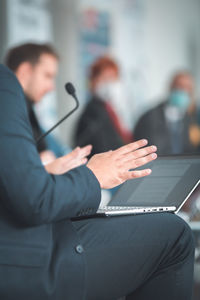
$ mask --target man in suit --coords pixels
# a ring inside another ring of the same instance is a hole
[[[158,154],[162,155],[190,153],[198,152],[198,142],[195,137],[197,132],[196,121],[195,101],[194,96],[194,81],[191,75],[185,71],[180,71],[175,74],[171,82],[169,95],[167,100],[146,112],[139,120],[134,129],[134,136],[136,140],[142,137],[147,138],[149,142],[157,145],[158,150]]]
[[[54,170],[49,173],[44,169],[38,154],[29,121],[23,91],[15,76],[5,67],[1,65],[0,71],[0,180],[0,299],[7,300],[19,299],[24,300],[98,300],[115,299],[124,295],[129,299],[160,299],[164,300],[173,299],[191,300],[194,247],[190,229],[183,220],[172,214],[154,214],[109,218],[94,218],[76,221],[72,220],[83,209],[89,208],[97,210],[100,202],[100,188],[111,188],[129,179],[149,175],[150,169],[133,170],[156,158],[156,146],[145,147],[147,143],[144,139],[127,145],[115,150],[93,156],[86,166],[81,166],[66,172],[64,163],[59,160],[54,161]]]
[[[5,59],[5,64],[14,72],[22,87],[26,96],[26,101],[29,118],[32,128],[34,137],[36,141],[43,134],[43,130],[41,128],[37,117],[34,110],[34,105],[42,101],[44,96],[55,89],[55,79],[57,74],[59,58],[54,48],[50,44],[25,43],[12,48],[7,53]],[[45,164],[52,161],[57,157],[64,155],[64,148],[51,134],[40,141],[37,145],[38,153],[39,151],[41,159]],[[85,161],[87,155],[90,154],[91,149],[91,145],[82,148],[78,147],[68,155],[70,167],[73,162],[75,168],[83,161]]]

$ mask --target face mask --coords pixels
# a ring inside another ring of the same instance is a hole
[[[118,95],[120,92],[120,82],[118,81],[109,81],[111,82],[102,83],[98,85],[95,91],[95,94],[102,100],[100,101],[108,102],[112,102],[112,101],[117,98],[115,97],[119,98]]]
[[[169,97],[169,102],[171,105],[176,107],[185,112],[186,112],[187,109],[190,103],[190,98],[188,93],[182,90],[172,90]]]
[[[129,105],[127,102],[127,96],[124,89],[122,83],[118,80],[114,80],[116,81],[112,81],[100,84],[97,87],[95,93],[103,102],[108,102],[112,107],[114,109],[118,116],[121,120],[122,124],[126,127],[131,127],[132,125],[132,121],[130,113]]]

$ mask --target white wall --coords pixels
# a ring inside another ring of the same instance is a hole
[[[199,0],[175,0],[171,1],[159,0],[146,1],[148,11],[147,15],[146,30],[146,51],[148,56],[149,66],[149,78],[151,79],[151,83],[149,93],[150,98],[160,97],[166,89],[166,84],[174,71],[184,68],[191,70],[196,75],[195,66],[200,57],[193,57],[192,46],[196,47],[197,39],[200,41],[200,35],[195,34],[196,32],[197,24],[200,18]]]
[[[59,72],[57,80],[57,94],[58,118],[61,118],[69,112],[74,106],[74,102],[72,98],[67,94],[64,88],[65,83],[69,81],[75,84],[78,90],[77,82],[78,74],[77,52],[78,54],[77,47],[78,30],[77,23],[77,7],[78,3],[77,1],[69,0],[68,1],[62,0],[56,1],[52,0],[51,11],[52,11],[54,42],[56,48],[59,54],[60,58],[60,63]],[[77,118],[77,113],[74,113],[72,116],[61,124],[59,128],[61,133],[60,137],[63,142],[69,145],[73,144],[72,143],[72,139],[74,124]]]

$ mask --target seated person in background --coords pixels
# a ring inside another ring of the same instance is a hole
[[[156,144],[158,148],[158,154],[177,154],[198,152],[198,149],[194,142],[194,138],[190,139],[194,133],[193,129],[196,123],[196,115],[194,93],[194,81],[191,74],[187,72],[178,72],[172,79],[169,96],[167,100],[144,114],[139,120],[134,130],[134,136],[136,140],[145,137],[152,143]]]
[[[190,132],[190,140],[194,146],[198,149],[198,153],[200,153],[200,107],[198,104],[197,109],[197,122],[191,126],[190,130],[189,134]]]
[[[58,55],[52,46],[47,44],[25,43],[9,50],[5,59],[5,63],[15,74],[23,88],[25,95],[29,118],[32,128],[34,137],[36,141],[43,133],[36,115],[34,111],[34,105],[41,101],[46,94],[55,89],[55,79],[57,74],[58,64]],[[43,163],[47,163],[52,162],[55,158],[63,155],[67,152],[71,151],[70,149],[66,149],[50,134],[39,142],[37,145],[38,152],[40,153],[40,157]],[[89,154],[91,150],[91,146],[87,146],[82,149],[78,146],[68,158],[73,159],[76,167],[79,159],[82,163],[82,159]],[[77,157],[78,161],[75,161]]]
[[[156,158],[156,146],[146,147],[148,141],[142,140],[127,145],[115,150],[95,155],[89,160],[88,164],[71,170],[65,168],[62,158],[54,159],[54,170],[47,172],[42,164],[36,148],[25,104],[23,91],[17,79],[9,69],[0,65],[0,147],[1,151],[0,172],[0,300],[12,300],[16,299],[25,300],[107,300],[116,299],[126,295],[126,300],[145,300],[149,299],[158,300],[191,300],[193,281],[194,251],[194,244],[191,231],[187,224],[176,215],[169,213],[163,213],[105,218],[92,218],[81,220],[73,220],[80,211],[89,208],[97,210],[100,202],[101,194],[100,188],[111,188],[130,179],[142,177],[152,173],[149,169],[134,170],[136,167],[143,166]]]
[[[75,144],[82,146],[89,144],[93,146],[91,155],[92,154],[98,153],[114,149],[133,141],[133,137],[131,131],[128,127],[127,121],[128,117],[128,109],[123,92],[118,66],[114,60],[108,57],[100,57],[91,65],[89,75],[89,82],[91,93],[91,98],[84,110],[78,122],[75,137]]]

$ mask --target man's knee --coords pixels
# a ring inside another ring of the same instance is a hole
[[[192,232],[190,228],[186,222],[175,214],[167,213],[163,213],[159,214],[151,214],[148,219],[148,223],[146,224],[147,228],[149,228],[148,232],[150,232],[155,237],[156,241],[158,240],[163,242],[163,247],[166,248],[170,247],[171,248],[175,248],[185,253],[194,251],[194,244]]]
[[[186,253],[194,253],[194,239],[192,231],[188,224],[182,219],[181,218],[177,216],[178,222],[181,223],[182,229],[182,234],[180,240],[180,242],[182,246]]]
[[[182,257],[183,260],[186,257],[194,254],[194,242],[193,235],[191,229],[187,223],[182,219],[176,215],[172,214],[169,214],[168,217],[167,224],[165,225],[169,226],[169,228],[171,232],[172,238],[173,236],[172,241],[174,250],[176,250],[176,254]]]

